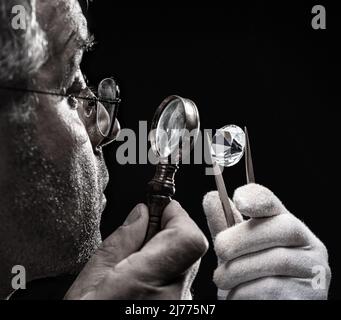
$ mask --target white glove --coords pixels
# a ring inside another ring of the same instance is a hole
[[[215,251],[218,258],[218,266],[214,274],[214,281],[218,288],[218,298],[233,299],[327,299],[331,275],[328,263],[328,255],[327,250],[323,243],[309,230],[307,226],[289,212],[280,201],[268,188],[255,184],[248,184],[236,190],[231,204],[237,225],[227,229],[226,221],[217,190],[204,195],[203,206],[214,243]],[[243,222],[242,215],[252,218]]]

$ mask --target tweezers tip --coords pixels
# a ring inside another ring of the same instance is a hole
[[[245,136],[245,163],[246,171],[247,183],[255,183],[255,179],[254,175],[253,164],[251,153],[251,151],[249,139],[247,128],[248,127],[244,126]]]

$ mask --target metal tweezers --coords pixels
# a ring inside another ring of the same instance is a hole
[[[209,152],[211,157],[212,163],[216,184],[220,199],[222,203],[223,209],[228,227],[235,225],[235,221],[233,213],[231,207],[225,184],[222,175],[222,171],[220,167],[214,160],[211,152]],[[252,160],[250,144],[249,139],[248,132],[246,127],[244,127],[245,135],[245,163],[246,177],[247,183],[255,183],[253,164]],[[212,143],[210,136],[207,133],[207,137],[210,147]]]

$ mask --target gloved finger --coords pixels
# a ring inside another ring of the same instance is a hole
[[[243,283],[257,279],[270,276],[284,276],[302,278],[312,278],[312,271],[314,266],[324,264],[323,267],[327,269],[328,265],[320,257],[318,253],[304,248],[292,248],[278,247],[242,256],[227,263],[221,264],[216,270],[214,274],[214,281],[219,289],[229,290]]]
[[[243,186],[235,190],[233,198],[235,205],[241,214],[253,218],[258,218],[275,216],[284,213],[288,212],[280,200],[274,195],[272,191],[265,187],[257,184],[252,183]]]
[[[116,266],[117,273],[120,269],[124,270],[129,269],[135,274],[138,279],[143,279],[143,282],[152,283],[157,286],[162,286],[173,281],[181,275],[185,275],[189,268],[205,254],[208,248],[208,243],[203,233],[180,205],[179,203],[173,200],[164,210],[161,223],[163,229],[144,245],[140,251],[133,254]]]
[[[149,216],[148,215],[148,209],[146,205],[141,203],[136,206],[135,207],[128,216],[122,226],[121,226],[113,233],[105,239],[95,254],[97,256],[102,256],[107,264],[110,264],[114,265],[140,249],[143,244],[147,229]]]
[[[328,298],[328,291],[329,283],[323,288],[316,290],[312,290],[312,283],[311,279],[284,277],[265,277],[242,284],[234,288],[228,293],[227,298],[229,300],[296,300],[324,300]]]
[[[311,244],[313,236],[309,229],[299,220],[291,214],[290,213],[266,218],[252,219],[243,222],[218,234],[215,243],[215,250],[219,259],[225,262],[230,261],[240,256],[251,253],[275,247],[303,247]]]
[[[212,191],[207,193],[204,197],[203,202],[203,206],[204,212],[206,216],[210,232],[213,240],[215,239],[218,233],[226,229],[227,229],[227,223],[218,191]],[[243,219],[241,215],[235,207],[234,203],[229,199],[232,210],[234,217],[236,223],[240,223]]]

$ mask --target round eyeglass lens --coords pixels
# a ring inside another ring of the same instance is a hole
[[[171,155],[173,151],[179,147],[180,139],[182,135],[185,128],[186,122],[186,117],[185,108],[181,99],[177,98],[170,101],[169,105],[165,108],[160,117],[156,130],[156,147],[158,153],[161,158],[165,158]]]
[[[115,115],[115,108],[117,108],[117,104],[114,102],[110,102],[118,98],[119,93],[117,84],[113,78],[107,78],[102,80],[98,86],[98,98],[103,101],[98,104],[97,113],[97,122],[98,128],[103,136],[107,136],[110,134],[110,130],[112,126],[112,122],[116,120],[114,119]]]

